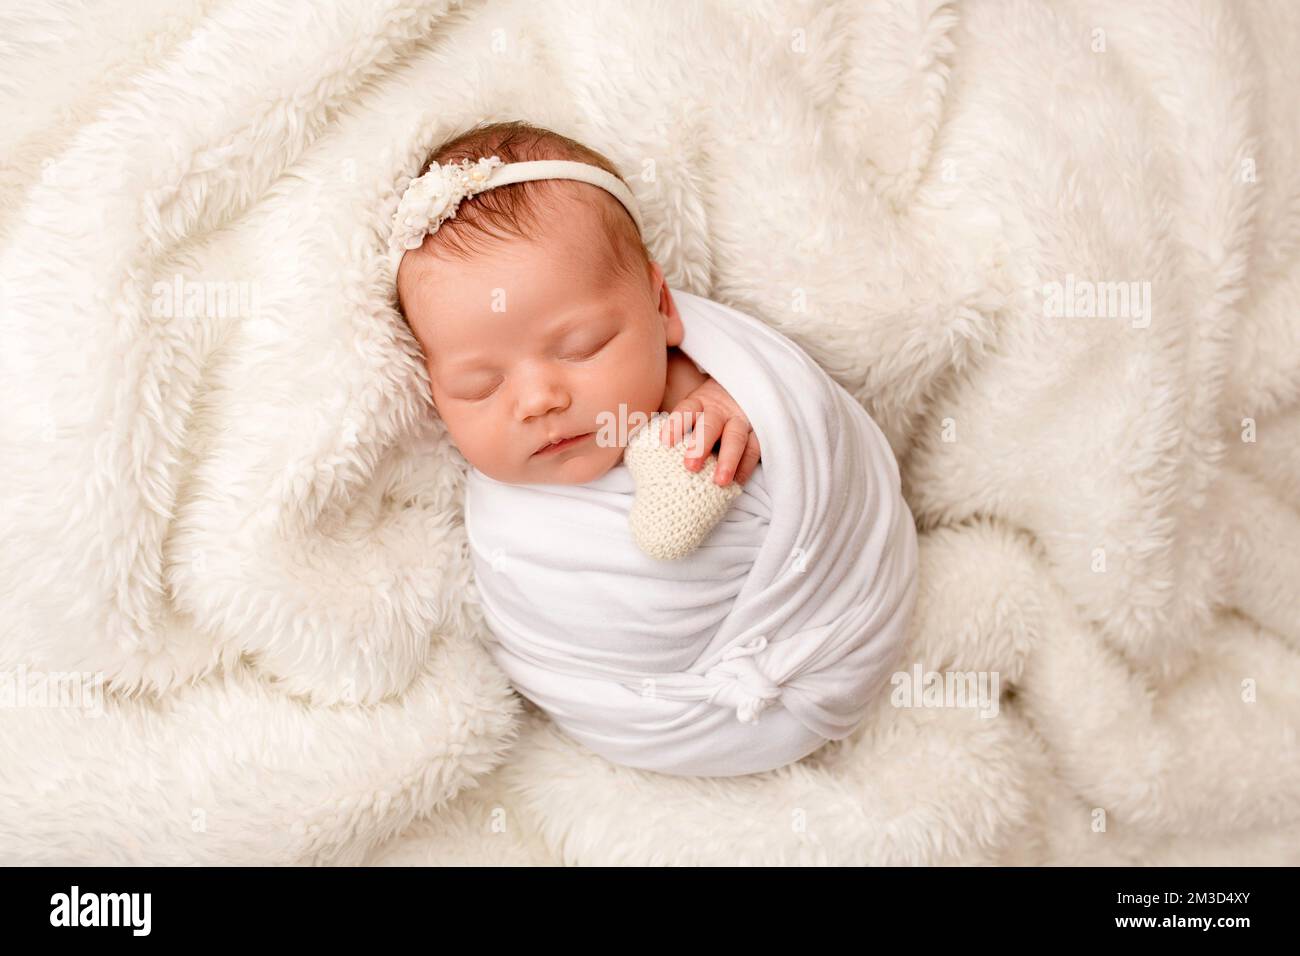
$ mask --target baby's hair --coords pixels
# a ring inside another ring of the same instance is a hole
[[[569,180],[530,180],[493,188],[461,201],[455,217],[445,221],[421,248],[437,255],[465,260],[493,240],[528,238],[546,215],[557,213],[560,191],[582,185]],[[496,155],[505,163],[539,160],[569,160],[592,164],[622,179],[617,167],[604,155],[563,135],[518,120],[479,125],[456,135],[435,148],[421,170],[422,175],[435,163],[446,164]],[[623,275],[644,277],[651,259],[635,223],[622,204],[599,188],[588,186],[609,242],[611,268]]]

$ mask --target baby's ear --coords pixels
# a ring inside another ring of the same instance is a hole
[[[665,343],[668,348],[672,348],[680,346],[684,336],[679,324],[675,332],[670,320],[665,320]]]
[[[684,328],[675,301],[667,284],[663,283],[660,288],[659,311],[664,323],[666,346],[673,347],[680,345],[684,337]]]

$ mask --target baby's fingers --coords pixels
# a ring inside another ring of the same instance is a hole
[[[689,471],[699,471],[717,441],[725,423],[721,415],[712,410],[706,410],[695,417],[694,428],[688,437],[685,452],[685,465]]]
[[[727,421],[722,435],[717,465],[714,475],[714,480],[716,484],[725,486],[729,483],[740,465],[751,434],[750,423],[742,416],[734,416]]]
[[[761,457],[761,449],[756,435],[751,432],[739,465],[736,471],[736,481],[741,484],[745,483],[758,465]]]
[[[687,430],[685,426],[696,420],[702,409],[702,402],[698,399],[688,397],[679,402],[662,425],[660,429],[660,436],[661,444],[670,447],[675,446],[681,439]]]

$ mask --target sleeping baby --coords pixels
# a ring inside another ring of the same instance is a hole
[[[636,424],[658,411],[672,412],[663,432],[664,443],[674,443],[695,425],[683,467],[698,472],[711,448],[720,445],[713,477],[719,485],[745,481],[761,459],[758,440],[735,402],[679,350],[683,326],[659,265],[649,259],[636,221],[607,191],[577,180],[540,179],[484,193],[455,212],[432,234],[423,233],[423,213],[414,217],[412,237],[422,242],[401,259],[397,285],[401,307],[428,360],[433,402],[458,449],[479,472],[502,482],[583,484],[600,476],[621,461],[625,443],[608,440],[611,429],[598,427],[616,415]],[[431,163],[452,164],[486,153],[469,171],[470,178],[501,167],[491,156],[578,161],[617,180],[609,161],[560,135],[518,124],[495,124],[455,138],[435,151]],[[408,207],[421,195],[407,193]]]
[[[793,343],[750,315],[670,287],[646,250],[637,202],[609,159],[572,140],[519,122],[479,126],[439,146],[400,198],[390,245],[399,305],[425,356],[434,406],[469,466],[464,519],[493,656],[517,689],[571,738],[613,762],[663,773],[725,776],[775,770],[849,735],[880,702],[899,659],[915,593],[916,536],[889,446],[864,409]]]

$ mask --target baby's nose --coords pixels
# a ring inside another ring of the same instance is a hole
[[[567,406],[568,400],[567,391],[559,380],[544,375],[531,378],[521,383],[520,387],[519,410],[521,419],[537,417]]]

